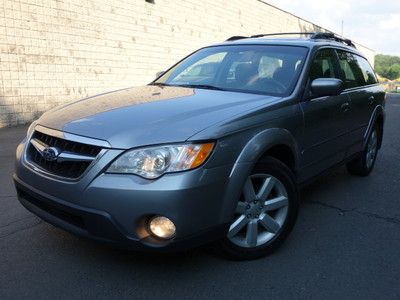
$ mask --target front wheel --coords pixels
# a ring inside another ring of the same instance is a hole
[[[271,253],[280,246],[292,229],[296,219],[298,211],[298,199],[297,190],[293,174],[289,168],[278,160],[272,158],[268,158],[257,164],[253,171],[248,177],[243,187],[242,194],[237,204],[234,217],[230,226],[226,237],[220,243],[220,248],[228,258],[240,260],[258,258]]]

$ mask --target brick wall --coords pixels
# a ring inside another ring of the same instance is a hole
[[[164,69],[197,48],[213,43],[220,42],[233,35],[248,35],[259,33],[290,31],[314,31],[319,27],[257,0],[183,0],[179,1],[165,0],[154,0],[155,4],[148,3],[143,0],[0,0],[0,128],[28,122],[38,117],[44,111],[57,105],[98,93],[125,87],[145,84],[153,79],[156,72]],[[372,60],[374,52],[366,48],[360,48]]]

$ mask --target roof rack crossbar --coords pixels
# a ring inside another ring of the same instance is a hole
[[[245,36],[233,36],[229,38],[225,41],[233,41],[243,39],[249,38]]]
[[[343,43],[351,47],[356,48],[356,47],[353,42],[349,39],[347,39],[340,37],[337,35],[331,32],[317,32],[311,36],[311,39],[327,39],[332,40]]]

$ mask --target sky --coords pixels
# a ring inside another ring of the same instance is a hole
[[[362,45],[372,49],[381,54],[400,55],[400,0],[394,0],[316,0],[266,0],[264,1],[323,27],[327,29],[340,34],[343,20],[343,35]]]

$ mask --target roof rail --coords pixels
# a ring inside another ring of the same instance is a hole
[[[311,37],[311,39],[323,39],[334,40],[334,41],[343,43],[351,47],[356,48],[356,47],[353,42],[349,39],[346,39],[339,36],[331,32],[316,32],[318,33],[314,33]]]
[[[287,32],[283,33],[274,33],[262,34],[252,35],[251,38],[257,38],[267,36],[271,36],[288,35],[312,35],[316,33],[314,32]]]
[[[224,42],[230,42],[238,40],[253,38],[256,38],[265,36],[284,35],[292,35],[296,34],[301,35],[312,35],[316,33],[314,32],[282,32],[278,33],[267,33],[259,34],[248,36],[244,36],[238,35],[232,36]]]
[[[233,41],[242,39],[253,38],[257,38],[271,36],[293,35],[305,35],[310,36],[310,39],[325,39],[343,43],[351,47],[356,48],[354,44],[350,39],[346,39],[339,36],[331,32],[285,32],[283,33],[276,33],[260,34],[249,36],[233,36],[227,39],[226,41]]]
[[[241,39],[252,38],[257,38],[266,36],[270,36],[289,35],[312,35],[316,33],[314,32],[289,32],[285,33],[274,33],[264,34],[260,34],[249,36],[233,36],[227,39],[226,41],[233,41]]]

